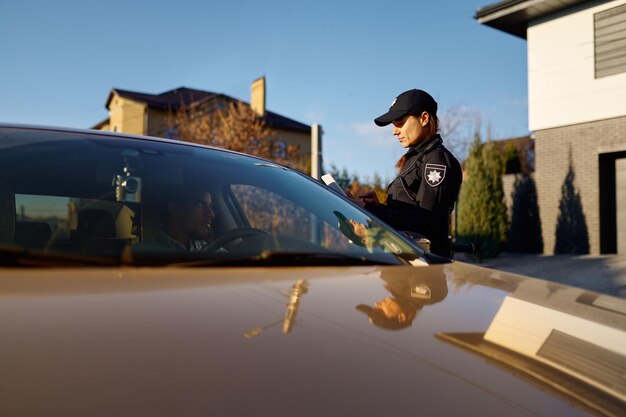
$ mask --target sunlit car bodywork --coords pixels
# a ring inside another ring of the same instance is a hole
[[[401,415],[546,415],[626,415],[626,303],[622,300],[548,282],[444,260],[424,253],[415,244],[311,179],[269,161],[205,147],[146,138],[70,130],[0,126],[0,414],[10,416],[90,416]],[[173,189],[210,191],[213,215],[204,251],[169,250],[143,244],[158,235],[165,206],[159,197]],[[349,221],[361,223],[369,233],[356,235]]]

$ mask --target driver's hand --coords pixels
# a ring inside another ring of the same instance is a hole
[[[352,227],[355,234],[356,235],[362,239],[366,237],[367,226],[364,224],[354,220],[348,220],[348,222]]]

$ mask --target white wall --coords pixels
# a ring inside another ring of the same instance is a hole
[[[533,131],[626,115],[626,72],[596,79],[594,73],[594,51],[593,18],[594,14],[626,3],[624,0],[614,0],[598,6],[598,2],[591,2],[591,7],[560,14],[529,23],[527,35],[528,47],[529,128]]]

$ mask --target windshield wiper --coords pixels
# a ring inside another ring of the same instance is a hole
[[[329,252],[300,252],[286,251],[266,250],[259,255],[250,257],[224,256],[217,258],[206,259],[184,262],[169,263],[169,266],[184,266],[193,267],[216,266],[327,266],[341,266],[370,265],[395,265],[395,263],[368,258],[361,256],[359,257]]]
[[[400,264],[386,260],[368,258],[363,256],[354,256],[330,252],[299,252],[280,250],[266,250],[259,255],[244,257],[223,254],[218,258],[183,260],[177,257],[173,259],[162,255],[157,258],[132,257],[132,259],[127,259],[123,256],[119,257],[109,257],[56,252],[49,252],[41,250],[29,249],[14,245],[0,246],[0,266],[41,267],[90,266],[105,267],[128,265],[133,266],[161,266],[190,267],[223,266],[342,266],[371,265],[391,265]]]
[[[30,266],[34,267],[49,266],[116,266],[122,263],[118,258],[91,256],[81,255],[69,253],[49,252],[38,250],[28,249],[18,246],[0,246],[0,265],[5,266]]]

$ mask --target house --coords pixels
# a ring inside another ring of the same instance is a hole
[[[534,151],[535,141],[531,136],[523,136],[492,141],[492,142],[502,157],[505,164],[507,160],[507,155],[511,148],[515,149],[519,158],[519,170],[514,169],[513,171],[507,170],[505,174],[530,174],[534,172],[535,168],[535,149]]]
[[[300,154],[305,158],[310,159],[311,151],[311,126],[302,123],[276,113],[266,110],[266,86],[265,77],[261,77],[252,83],[250,104],[224,94],[189,88],[181,87],[158,94],[153,94],[126,90],[115,88],[111,90],[105,104],[110,116],[91,128],[95,129],[176,139],[178,135],[171,123],[173,115],[183,106],[187,108],[203,108],[203,104],[212,103],[218,108],[225,108],[229,102],[238,102],[250,106],[264,121],[266,125],[272,132],[272,138],[286,146],[293,145],[298,146]]]
[[[529,127],[535,137],[535,176],[544,242],[544,253],[626,254],[626,1],[552,0],[506,0],[479,8],[475,17],[480,23],[527,40],[528,60],[528,77]]]
[[[507,138],[490,141],[495,147],[505,163],[507,158],[507,153],[510,152],[510,148],[514,147],[519,157],[519,169],[514,172],[505,172],[505,174],[515,174],[519,173],[524,174],[530,174],[534,172],[535,168],[535,142],[532,136],[523,136],[521,137]],[[467,160],[464,160],[461,165],[465,178],[465,167]]]
[[[505,203],[507,207],[507,211],[510,221],[513,211],[513,195],[516,190],[516,181],[520,174],[534,176],[535,165],[534,140],[529,136],[518,137],[492,141],[495,147],[500,154],[505,164],[505,173],[502,178]],[[511,147],[515,148],[519,157],[519,170],[514,167],[512,171],[506,166],[507,162],[507,155]]]

